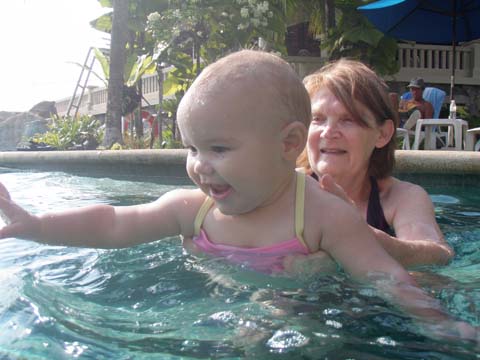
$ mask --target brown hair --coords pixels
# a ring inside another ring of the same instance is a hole
[[[360,112],[354,100],[366,107],[373,115],[377,125],[381,126],[389,119],[393,120],[395,129],[398,125],[398,113],[393,107],[389,97],[388,86],[375,72],[362,63],[354,60],[341,59],[324,66],[312,74],[304,78],[303,82],[311,98],[321,87],[326,87],[342,104],[352,117],[356,121],[363,126],[369,127],[368,123],[360,116]],[[370,158],[368,174],[377,178],[384,178],[391,175],[395,163],[394,153],[396,146],[396,138],[394,133],[389,142],[383,148],[375,148]],[[310,169],[305,149],[298,161],[298,165]]]

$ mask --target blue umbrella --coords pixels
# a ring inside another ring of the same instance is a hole
[[[453,99],[453,90],[455,78],[456,59],[455,55],[457,43],[469,41],[480,38],[480,0],[380,0],[358,8],[378,29],[387,35],[398,39],[433,44],[452,44],[453,59],[450,92],[450,98]]]

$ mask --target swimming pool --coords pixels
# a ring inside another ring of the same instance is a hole
[[[121,250],[104,250],[55,247],[14,239],[0,240],[0,359],[71,359],[229,358],[342,359],[474,359],[479,357],[470,345],[435,341],[422,336],[409,319],[393,307],[341,274],[301,281],[264,275],[233,267],[212,259],[198,259],[183,252],[178,237]],[[457,254],[453,262],[445,267],[427,267],[419,269],[418,281],[441,301],[450,312],[474,325],[480,326],[480,190],[462,186],[441,187],[428,184],[427,188],[435,204],[438,222]],[[175,185],[163,185],[153,181],[85,177],[59,172],[15,172],[0,173],[0,179],[9,189],[14,199],[32,212],[41,212],[101,202],[117,205],[127,205],[153,200]]]

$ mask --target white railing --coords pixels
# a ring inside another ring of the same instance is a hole
[[[449,84],[453,65],[453,50],[452,46],[429,45],[415,44],[398,44],[398,53],[397,58],[399,63],[400,69],[398,73],[388,78],[388,80],[397,81],[409,81],[412,77],[419,76],[423,77],[426,82],[430,84]],[[473,42],[471,43],[456,47],[455,58],[455,83],[458,85],[480,85],[480,42]]]
[[[387,76],[385,80],[397,82],[408,82],[412,77],[421,76],[429,84],[450,84],[451,71],[453,63],[452,58],[453,52],[451,46],[426,45],[418,44],[403,44],[398,44],[397,58],[400,68],[399,72],[391,76]],[[456,60],[455,85],[473,85],[480,86],[480,40],[456,47]],[[84,94],[79,111],[80,114],[104,114],[106,110],[107,96],[107,90],[103,88],[89,89],[88,93]],[[319,68],[324,62],[320,57],[308,57],[297,56],[285,58],[302,78]],[[156,75],[150,75],[143,78],[143,94],[149,103],[143,102],[144,106],[158,104],[158,81]],[[66,98],[56,102],[57,111],[59,115],[64,115],[67,110],[70,98]]]

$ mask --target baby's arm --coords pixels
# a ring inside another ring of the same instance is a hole
[[[10,222],[0,230],[0,238],[13,237],[32,240],[53,245],[61,245],[104,248],[114,248],[132,246],[140,243],[152,241],[184,232],[189,233],[189,223],[193,223],[194,211],[200,206],[202,199],[201,194],[194,190],[179,189],[165,194],[154,202],[150,203],[131,206],[118,207],[107,205],[95,205],[39,215],[33,215],[9,199],[8,193],[4,188],[0,195],[0,207]]]
[[[421,320],[423,324],[429,324],[435,332],[429,336],[444,338],[461,338],[470,340],[475,339],[478,335],[475,329],[466,323],[454,321],[451,317],[442,310],[437,300],[431,297],[418,287],[414,281],[409,275],[382,247],[376,240],[371,230],[353,207],[345,203],[331,205],[325,220],[329,226],[323,226],[321,247],[326,251],[350,274],[357,279],[372,283],[378,290],[380,296],[397,305],[403,310]]]

